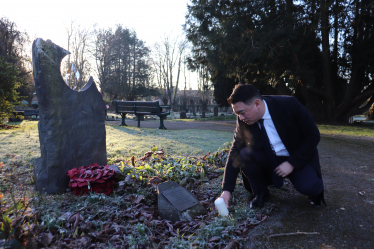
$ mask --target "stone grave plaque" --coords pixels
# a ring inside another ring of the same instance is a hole
[[[190,221],[198,216],[206,214],[206,210],[203,206],[194,195],[177,183],[172,181],[162,183],[158,184],[157,188],[158,198],[158,208],[159,216],[163,219],[173,221]]]
[[[180,186],[181,187],[178,187],[162,191],[162,194],[170,201],[172,205],[180,211],[183,211],[199,203],[187,190]]]

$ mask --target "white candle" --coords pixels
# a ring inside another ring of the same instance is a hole
[[[229,212],[227,208],[223,198],[219,198],[217,199],[216,199],[214,203],[218,211],[221,216],[227,216]]]

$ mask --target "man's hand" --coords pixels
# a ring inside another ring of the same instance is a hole
[[[228,191],[223,191],[223,192],[220,197],[220,198],[224,199],[227,209],[229,206],[229,201],[231,197],[231,193]]]
[[[294,167],[288,162],[286,161],[284,162],[277,167],[276,166],[275,171],[276,175],[283,177],[283,178],[290,174],[294,169]]]

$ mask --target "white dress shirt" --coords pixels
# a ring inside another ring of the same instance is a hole
[[[265,100],[263,100],[265,104],[265,112],[262,118],[263,120],[264,118],[264,126],[268,136],[270,144],[273,150],[277,156],[290,156],[289,152],[288,151],[280,138],[278,133],[276,129],[270,114]],[[260,126],[261,127],[260,123],[257,124]]]

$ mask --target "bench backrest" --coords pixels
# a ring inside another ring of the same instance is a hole
[[[38,110],[37,110],[26,109],[22,111],[24,111],[24,116],[37,115],[38,115]]]
[[[122,101],[114,100],[115,109],[117,113],[124,112],[128,112],[130,113],[135,112],[135,108],[133,103],[125,101]]]
[[[122,112],[137,114],[137,113],[142,114],[142,113],[146,114],[148,113],[156,115],[160,115],[161,114],[161,110],[158,99],[157,101],[124,101],[114,100],[115,109],[116,113],[124,113]]]

